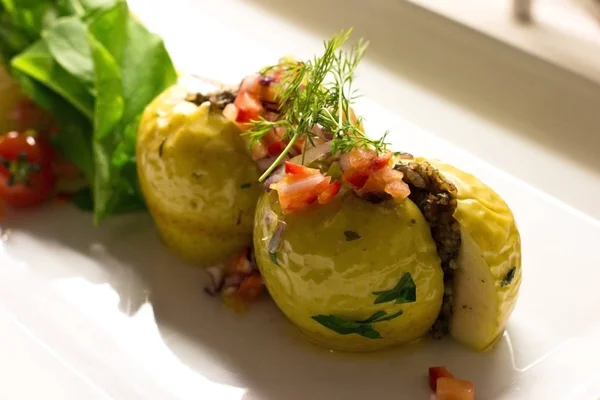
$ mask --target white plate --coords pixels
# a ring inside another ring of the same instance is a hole
[[[391,69],[377,50],[388,46],[392,58],[400,23],[393,25],[400,12],[411,12],[412,8],[385,0],[373,1],[369,10],[359,8],[358,1],[332,1],[311,11],[317,0],[302,1],[309,13],[329,13],[333,8],[340,17],[325,28],[313,29],[314,22],[289,18],[285,4],[276,0],[200,2],[172,0],[168,9],[139,0],[130,2],[137,13],[164,36],[180,68],[230,82],[289,51],[304,56],[319,50],[319,41],[339,27],[377,17],[368,38],[387,38],[387,43],[373,42],[374,54],[361,68],[361,80],[369,97],[359,105],[372,133],[392,129],[395,147],[421,155],[439,157],[474,172],[506,198],[514,212],[522,233],[524,270],[521,297],[503,339],[490,354],[476,354],[447,340],[374,354],[337,354],[308,344],[267,300],[242,317],[234,316],[202,290],[206,281],[202,271],[181,264],[160,245],[149,217],[140,215],[112,219],[98,229],[91,225],[91,217],[66,206],[51,206],[28,213],[10,214],[4,223],[13,233],[0,247],[0,399],[228,399],[242,400],[428,399],[426,376],[428,366],[445,365],[458,376],[476,382],[478,399],[600,399],[600,335],[599,306],[600,223],[589,215],[600,215],[595,195],[600,194],[598,171],[532,142],[498,128],[497,124],[457,109],[454,100],[443,99]],[[547,87],[556,89],[557,82],[579,82],[528,59],[524,63],[541,74],[552,74]],[[448,139],[478,153],[478,158],[439,137],[444,132],[430,128],[437,123],[448,126]],[[572,135],[584,134],[593,121],[585,120],[573,125]],[[589,182],[587,187],[566,188],[567,180]],[[430,45],[425,30],[415,34],[414,40]],[[455,127],[470,127],[469,136],[459,136]],[[418,108],[429,111],[432,122],[423,120]],[[520,97],[531,95],[525,81]],[[579,153],[588,156],[590,150],[583,146]],[[580,98],[598,95],[587,91]],[[385,107],[374,102],[386,100]]]

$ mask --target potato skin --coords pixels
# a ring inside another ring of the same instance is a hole
[[[281,212],[275,191],[262,196],[258,203],[254,231],[255,254],[264,281],[273,299],[282,311],[308,339],[331,349],[354,351],[373,351],[416,340],[426,334],[434,322],[440,310],[443,293],[443,277],[439,258],[427,224],[416,205],[409,200],[399,205],[389,202],[373,204],[359,198],[351,192],[341,193],[328,205],[317,205],[299,213],[284,216]],[[401,310],[404,314],[389,321],[374,323],[373,327],[381,334],[382,339],[369,339],[356,334],[342,335],[323,326],[311,318],[317,315],[334,315],[354,321],[366,319],[378,310],[392,314]],[[417,286],[417,302],[405,304],[385,303],[375,305],[373,292],[387,290],[395,286],[406,271],[410,272]],[[285,220],[286,227],[280,249],[276,254],[278,265],[273,262],[267,249],[278,220]],[[355,231],[361,238],[348,241],[344,231]]]
[[[224,260],[251,244],[254,213],[257,199],[262,190],[258,182],[258,171],[248,152],[237,127],[224,118],[219,110],[211,110],[208,102],[198,106],[184,100],[189,90],[177,84],[157,97],[146,109],[140,124],[137,141],[137,165],[141,188],[161,237],[166,246],[183,259],[199,266],[207,266]]]

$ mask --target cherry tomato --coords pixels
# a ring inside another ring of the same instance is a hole
[[[10,132],[0,137],[0,201],[14,207],[29,207],[42,203],[52,195],[56,180],[52,167],[53,154],[52,149],[47,142],[29,133]]]

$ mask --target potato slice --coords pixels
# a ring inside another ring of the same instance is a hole
[[[450,326],[450,334],[454,339],[479,351],[484,351],[490,348],[501,335],[516,304],[520,287],[522,274],[521,265],[521,246],[520,235],[510,208],[500,196],[477,178],[450,165],[434,160],[427,160],[434,166],[449,180],[456,185],[458,192],[458,206],[454,216],[461,226],[462,245],[458,260],[458,267],[454,279],[454,306]]]

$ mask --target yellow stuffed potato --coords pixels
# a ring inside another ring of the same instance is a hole
[[[254,241],[257,261],[266,286],[275,302],[287,317],[311,340],[332,349],[355,351],[377,350],[418,339],[427,333],[440,311],[443,293],[443,278],[439,259],[427,223],[416,206],[409,199],[399,205],[392,202],[373,204],[347,192],[338,196],[333,202],[296,214],[282,215],[275,192],[262,195],[257,208]],[[284,221],[286,228],[277,252],[269,252],[269,244]]]
[[[140,124],[137,142],[137,164],[142,192],[164,243],[178,256],[200,266],[207,266],[221,261],[251,244],[254,213],[257,199],[262,189],[258,183],[258,170],[248,153],[237,127],[223,117],[221,110],[209,101],[196,104],[190,98],[191,90],[181,84],[164,92],[147,107]]]

